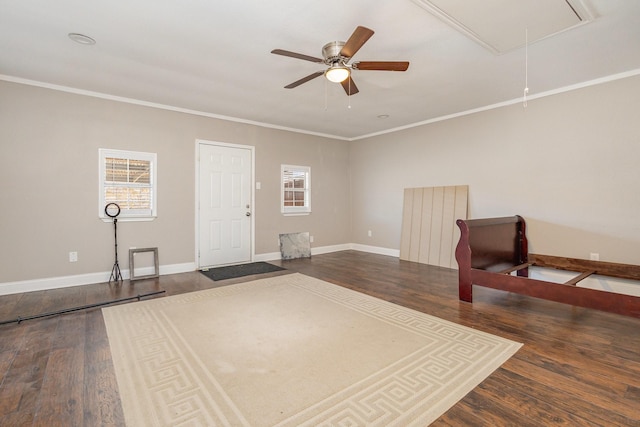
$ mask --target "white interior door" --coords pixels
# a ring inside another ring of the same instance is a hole
[[[252,159],[253,153],[251,149],[233,146],[198,143],[199,188],[198,193],[198,267],[202,268],[248,262],[252,260],[252,174]]]

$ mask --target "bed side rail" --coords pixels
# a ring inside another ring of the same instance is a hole
[[[592,274],[634,280],[640,280],[640,266],[636,265],[625,264],[572,258],[537,254],[529,254],[529,260],[531,264],[540,267],[544,267],[579,272],[592,272]]]

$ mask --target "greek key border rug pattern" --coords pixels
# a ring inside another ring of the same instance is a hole
[[[514,354],[522,344],[450,322],[320,280],[296,273],[174,296],[104,308],[103,312],[127,426],[424,426],[435,420]]]

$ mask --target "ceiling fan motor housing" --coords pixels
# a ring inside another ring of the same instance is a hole
[[[325,64],[330,65],[337,63],[344,63],[348,58],[341,56],[340,53],[346,42],[336,41],[326,44],[322,49],[322,52]]]

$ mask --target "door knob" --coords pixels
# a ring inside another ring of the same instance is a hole
[[[251,215],[251,213],[250,212],[246,212],[245,216],[246,215],[248,217],[252,216]]]

